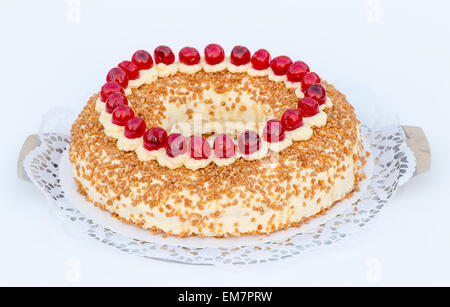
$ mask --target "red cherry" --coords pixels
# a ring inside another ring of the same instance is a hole
[[[305,92],[305,96],[308,97],[314,98],[319,104],[320,105],[324,104],[326,101],[326,91],[324,87],[320,84],[312,84]]]
[[[301,99],[300,99],[298,103],[298,108],[301,112],[303,117],[310,117],[315,115],[319,113],[320,111],[318,102],[314,99],[309,97],[305,97]]]
[[[253,69],[258,70],[262,70],[266,69],[270,67],[270,55],[268,51],[264,49],[260,49],[254,53],[251,59],[252,67]]]
[[[109,81],[111,82],[106,82],[102,87],[100,93],[101,101],[106,102],[107,99],[109,95],[115,92],[125,93],[124,92],[124,90],[118,83]]]
[[[235,144],[230,136],[229,136],[225,134],[220,134],[218,135],[217,135],[214,141],[214,152],[217,157],[222,158],[230,158],[234,156],[235,154]]]
[[[133,118],[134,118],[134,112],[129,106],[125,105],[118,105],[114,110],[112,114],[112,120],[113,124],[120,126],[125,126],[128,121]]]
[[[230,60],[233,65],[239,66],[247,64],[250,62],[251,56],[250,52],[246,47],[242,46],[235,46],[232,50]]]
[[[303,126],[302,115],[300,110],[296,109],[287,109],[282,116],[281,121],[283,128],[287,131],[291,131],[302,126]]]
[[[142,137],[145,134],[146,130],[146,126],[145,122],[142,118],[138,117],[134,117],[127,122],[125,126],[124,132],[124,136],[129,139],[134,139]]]
[[[301,81],[303,76],[310,70],[307,64],[301,61],[296,61],[289,66],[287,72],[287,77],[288,81],[295,82],[299,82]]]
[[[196,48],[189,47],[185,47],[181,49],[179,53],[179,58],[180,62],[186,65],[194,65],[199,63],[200,61],[200,55]]]
[[[115,108],[120,105],[128,105],[128,101],[125,95],[119,92],[115,92],[108,96],[107,100],[106,101],[106,112],[110,114],[112,114]]]
[[[289,57],[285,56],[278,56],[271,61],[270,65],[275,75],[284,75],[287,73],[288,67],[292,64],[292,60]]]
[[[109,81],[115,82],[119,84],[124,88],[126,88],[128,84],[128,78],[127,74],[122,68],[116,67],[114,68],[113,68],[108,72],[106,80]]]
[[[150,151],[157,150],[164,147],[166,145],[167,139],[167,132],[162,128],[158,127],[154,127],[154,128],[149,129],[145,134],[143,138],[144,143],[143,144],[144,148],[145,148]]]
[[[309,72],[305,74],[304,74],[301,80],[302,84],[301,87],[302,87],[302,91],[305,92],[307,88],[308,88],[312,85],[318,83],[322,82],[321,81],[320,77],[314,72]]]
[[[168,65],[173,64],[175,61],[175,56],[171,49],[167,46],[165,46],[161,45],[161,46],[156,47],[154,51],[154,56],[156,64],[163,63],[163,64]]]
[[[224,60],[225,56],[224,50],[220,45],[216,44],[210,44],[206,46],[204,51],[205,55],[205,60],[207,64],[211,65],[215,65],[220,63]]]
[[[151,56],[147,51],[143,50],[138,50],[133,54],[132,59],[132,63],[133,63],[140,69],[138,70],[149,69],[154,66],[153,65],[153,60]]]
[[[252,131],[246,131],[240,135],[238,139],[238,146],[240,153],[248,155],[254,153],[259,150],[260,146],[260,138],[259,136],[256,132]]]
[[[211,155],[211,149],[210,145],[203,137],[197,136],[191,136],[189,143],[190,151],[190,155],[193,159],[197,160],[206,159]]]
[[[186,153],[188,148],[186,140],[184,136],[180,134],[176,133],[175,133],[168,135],[167,141],[165,146],[166,152],[169,157],[175,157],[180,155]]]
[[[263,137],[267,142],[271,143],[280,142],[284,140],[285,138],[285,132],[281,122],[278,120],[273,119],[275,120],[269,120],[266,124],[263,130]]]
[[[118,66],[124,70],[125,70],[129,80],[134,80],[138,78],[139,76],[139,70],[138,66],[130,61],[122,61]]]

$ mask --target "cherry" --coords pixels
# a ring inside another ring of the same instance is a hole
[[[115,92],[108,96],[107,100],[106,101],[106,112],[110,114],[112,114],[115,108],[120,105],[128,105],[128,101],[125,95],[119,92]]]
[[[232,50],[230,58],[231,63],[234,65],[239,66],[244,65],[250,62],[251,56],[250,52],[246,47],[242,46],[235,46]]]
[[[106,82],[102,87],[100,93],[101,101],[106,102],[107,99],[109,95],[115,92],[117,92],[124,93],[124,89],[119,84],[115,82],[109,81],[110,82]]]
[[[125,105],[118,105],[114,110],[112,114],[112,120],[113,124],[120,126],[125,126],[128,121],[133,118],[134,118],[134,112],[129,106]]]
[[[151,56],[147,51],[143,50],[138,50],[133,54],[132,59],[132,63],[133,63],[141,70],[149,69],[154,66],[153,65],[153,60]]]
[[[145,134],[143,138],[144,143],[143,144],[144,148],[145,148],[150,151],[157,150],[164,147],[166,145],[167,139],[167,132],[162,128],[158,127],[154,127],[154,128],[149,129]]]
[[[216,44],[210,44],[206,46],[204,51],[205,55],[205,60],[207,64],[211,65],[215,65],[220,63],[224,60],[225,56],[224,50],[220,45]]]
[[[186,140],[184,136],[180,134],[176,133],[172,133],[174,134],[170,134],[167,138],[167,141],[165,147],[167,155],[172,158],[180,155],[186,153],[188,148]]]
[[[287,109],[282,116],[281,121],[283,128],[287,131],[291,131],[302,126],[303,126],[302,115],[300,110],[296,109]]]
[[[270,67],[270,55],[268,51],[264,49],[258,49],[253,55],[251,59],[251,61],[253,69],[258,70],[262,70],[266,69]]]
[[[171,49],[167,46],[162,45],[157,47],[156,47],[154,51],[154,56],[156,64],[162,63],[166,65],[174,64],[175,60],[175,56]]]
[[[302,83],[301,88],[302,86],[302,91],[305,92],[307,88],[308,88],[312,85],[318,83],[322,82],[321,81],[320,77],[314,72],[306,72],[308,73],[304,74],[301,80]]]
[[[326,91],[324,87],[320,84],[312,84],[305,92],[305,96],[308,97],[314,98],[319,104],[320,105],[324,104],[326,101]]]
[[[127,74],[122,68],[116,67],[114,68],[113,68],[108,72],[106,80],[109,81],[115,82],[121,85],[122,88],[126,88],[128,84],[128,78]]]
[[[314,99],[310,97],[305,97],[301,99],[300,99],[298,103],[298,108],[301,112],[303,117],[310,117],[315,115],[319,113],[320,111],[318,102]]]
[[[197,136],[192,136],[191,135],[189,144],[190,150],[190,155],[193,159],[197,160],[206,159],[211,155],[211,149],[210,145],[203,137]]]
[[[285,56],[278,56],[271,61],[270,65],[275,75],[284,75],[287,73],[288,67],[292,64],[292,60],[289,57]]]
[[[214,152],[217,157],[222,158],[230,158],[234,156],[235,154],[235,145],[231,137],[226,134],[221,134],[217,135],[214,141]]]
[[[126,73],[128,77],[129,80],[134,80],[138,78],[139,76],[139,70],[138,66],[130,61],[122,61],[118,66],[123,69]]]
[[[275,120],[269,120],[266,124],[263,130],[263,137],[267,142],[271,143],[280,142],[284,140],[285,138],[285,132],[281,122],[278,120],[273,119]]]
[[[134,139],[142,137],[145,134],[146,130],[146,126],[145,122],[142,118],[138,117],[134,117],[127,122],[125,126],[124,132],[124,136],[129,139]]]
[[[295,82],[300,82],[305,74],[309,72],[309,68],[307,64],[301,61],[296,61],[289,66],[287,72],[287,77],[288,81]]]
[[[254,153],[259,150],[260,146],[260,138],[258,134],[256,132],[252,131],[246,131],[240,135],[238,139],[238,147],[240,152],[247,155]]]
[[[200,55],[196,48],[189,47],[185,47],[181,49],[179,53],[179,58],[180,62],[186,65],[194,65],[199,63],[200,61]]]

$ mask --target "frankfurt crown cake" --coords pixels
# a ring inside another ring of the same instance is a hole
[[[261,49],[252,54],[245,46],[235,46],[227,57],[222,47],[211,43],[204,50],[203,57],[195,48],[187,47],[180,49],[177,62],[172,50],[166,46],[158,46],[152,54],[142,50],[135,52],[130,61],[123,61],[109,71],[99,93],[90,98],[71,130],[70,160],[79,191],[92,204],[111,213],[117,219],[156,232],[178,236],[203,236],[226,237],[250,234],[266,234],[293,226],[298,226],[320,215],[353,192],[361,179],[364,161],[359,122],[344,95],[323,80],[302,61],[293,61],[287,56],[271,57],[268,51]]]

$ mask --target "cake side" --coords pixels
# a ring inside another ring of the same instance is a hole
[[[341,93],[332,86],[325,83],[328,95],[333,100],[333,107],[326,110],[328,118],[326,126],[313,130],[313,136],[308,141],[296,142],[281,153],[274,153],[260,160],[248,161],[241,158],[232,165],[221,167],[212,164],[201,170],[193,171],[185,168],[169,169],[153,161],[141,162],[134,152],[125,152],[118,149],[115,140],[106,136],[95,112],[96,95],[91,98],[72,127],[70,154],[74,175],[80,189],[89,201],[125,222],[135,224],[143,228],[178,236],[234,236],[246,234],[265,234],[291,226],[296,226],[325,211],[354,190],[360,181],[363,161],[360,128],[352,107]]]

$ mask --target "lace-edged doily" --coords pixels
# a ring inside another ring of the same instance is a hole
[[[47,115],[40,130],[41,145],[29,154],[24,162],[24,167],[30,179],[47,198],[53,209],[64,222],[71,224],[71,228],[79,234],[93,238],[98,241],[133,255],[149,258],[194,264],[244,264],[269,262],[291,257],[316,249],[327,247],[355,234],[377,216],[380,211],[394,195],[398,187],[408,181],[413,175],[415,168],[415,157],[407,145],[402,127],[394,126],[373,129],[363,126],[361,131],[370,144],[369,150],[374,160],[374,170],[367,188],[362,195],[359,201],[354,204],[344,213],[339,215],[309,232],[295,235],[286,240],[274,241],[248,246],[229,248],[190,248],[152,243],[135,239],[121,235],[101,226],[77,210],[67,199],[60,183],[58,165],[63,154],[69,145],[69,129],[76,115],[72,112],[63,110],[53,112]]]

